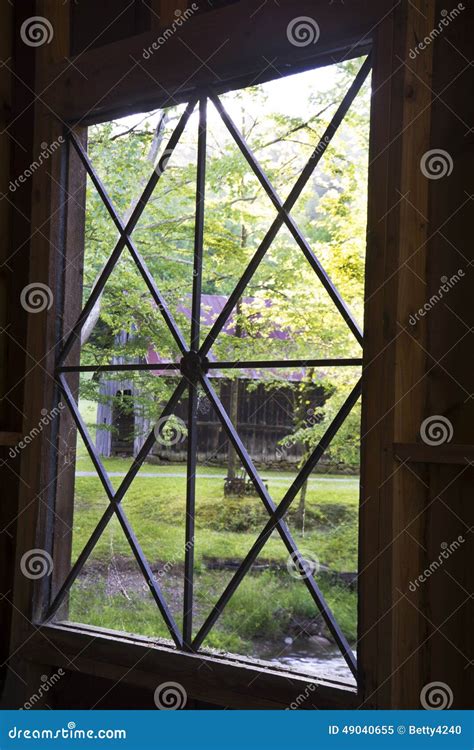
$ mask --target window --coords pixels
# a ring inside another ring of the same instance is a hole
[[[360,383],[367,179],[368,82],[370,58],[366,58],[247,89],[191,100],[188,105],[92,127],[89,134],[89,154],[73,132],[68,136],[88,175],[83,311],[66,338],[58,369],[62,394],[77,428],[75,493],[70,558],[56,575],[49,617],[166,639],[179,650],[216,653],[216,649],[304,673],[351,683],[358,675],[353,646],[356,636],[358,404]]]

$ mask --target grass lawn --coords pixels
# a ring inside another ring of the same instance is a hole
[[[306,500],[305,535],[303,539],[295,525],[296,505],[290,512],[287,520],[294,535],[305,551],[316,556],[322,564],[338,571],[355,571],[357,566],[357,521],[358,483],[356,479],[341,482],[336,479],[330,482],[326,476],[323,482],[310,483]],[[125,496],[123,506],[145,551],[151,562],[173,560],[183,547],[186,499],[186,478],[173,476],[168,478],[166,474],[184,473],[184,466],[180,464],[167,467],[145,466],[143,471],[164,473],[156,478],[142,478],[138,475]],[[258,497],[223,498],[223,482],[212,478],[201,478],[199,472],[196,487],[196,545],[195,554],[197,565],[206,557],[229,559],[243,558],[269,517]],[[73,541],[74,550],[78,552],[83,548],[107,504],[104,492],[97,477],[79,476],[76,481],[75,519]],[[128,545],[117,523],[111,523],[96,547],[96,557],[106,561],[112,543],[116,555],[128,554]],[[285,561],[288,554],[276,531],[262,551],[262,557],[268,560]],[[277,503],[283,498],[287,483],[281,483],[279,473],[264,471],[272,499]],[[126,470],[129,462],[119,459],[105,461],[106,468],[117,472]],[[112,477],[113,486],[118,487],[122,478]],[[212,469],[214,475],[219,471]]]
[[[206,645],[244,654],[255,653],[258,641],[279,641],[290,634],[293,639],[307,638],[307,633],[301,635],[302,626],[314,620],[317,610],[302,581],[293,579],[286,568],[288,552],[275,531],[251,571],[230,601]],[[200,466],[196,482],[196,530],[194,543],[195,565],[196,625],[202,622],[234,573],[229,565],[242,561],[269,517],[258,497],[223,498],[224,467]],[[157,637],[165,637],[168,633],[141,577],[129,546],[117,521],[113,517],[71,593],[69,618],[80,622]],[[179,625],[181,621],[186,481],[184,464],[161,465],[146,463],[123,499],[123,506]],[[286,519],[302,553],[333,571],[350,572],[357,570],[358,477],[313,476],[307,491],[304,537],[297,525],[296,509],[298,498]],[[76,481],[73,545],[73,561],[83,548],[108,504],[99,480],[93,476],[78,475]],[[316,572],[316,577],[346,636],[353,641],[356,635],[356,593],[331,579],[323,572]],[[263,470],[272,499],[278,504],[294,477],[292,473]],[[131,459],[114,458],[103,460],[106,471],[124,475],[131,464]],[[93,466],[82,448],[77,456],[77,471],[81,474],[93,472]],[[114,487],[119,487],[122,476],[110,476]],[[139,475],[155,473],[161,476],[147,477]],[[328,635],[321,624],[320,634]]]

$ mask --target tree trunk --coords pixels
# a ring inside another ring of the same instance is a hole
[[[305,532],[305,522],[306,500],[307,490],[308,484],[308,480],[306,480],[303,485],[300,492],[299,502],[296,514],[296,526],[301,532],[301,534],[304,538]]]
[[[298,401],[296,410],[298,427],[303,426],[307,420],[306,401],[308,390],[313,382],[314,368],[310,368],[307,375],[306,383],[303,382]],[[298,507],[296,514],[296,522],[297,526],[301,531],[302,536],[304,536],[305,528],[306,496],[307,496],[308,480],[306,480],[301,488]],[[306,446],[306,451],[301,462],[300,467],[305,464],[309,457],[308,446]]]
[[[237,376],[236,378],[230,381],[230,398],[229,415],[232,423],[237,430],[238,428],[239,396],[239,380]],[[227,476],[231,479],[235,479],[238,459],[234,446],[229,442],[227,461]],[[240,338],[242,333],[240,324],[241,306],[241,299],[239,299],[236,306],[236,316],[235,337]],[[244,224],[241,225],[241,247],[244,248],[246,246],[248,233]]]
[[[229,415],[232,423],[237,430],[239,398],[239,379],[235,379],[230,382],[230,398]],[[231,479],[235,478],[237,471],[237,463],[238,459],[237,454],[232,444],[229,442],[227,462],[227,476]]]

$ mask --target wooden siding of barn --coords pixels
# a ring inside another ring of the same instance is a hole
[[[296,386],[291,384],[269,390],[262,382],[256,385],[242,379],[239,383],[238,410],[237,428],[244,444],[253,460],[266,465],[273,464],[298,463],[302,456],[304,448],[300,445],[281,447],[280,441],[294,432],[295,426]],[[199,403],[198,438],[198,457],[201,462],[221,463],[226,461],[229,443],[224,434],[221,423],[205,397]],[[176,461],[186,461],[187,441],[185,439],[171,446],[155,445],[154,455],[161,460]],[[229,412],[231,382],[223,379],[220,385],[220,398],[225,408]],[[321,405],[324,401],[324,393],[322,388],[315,388],[312,398],[313,408]],[[183,400],[176,410],[176,415],[185,422],[187,418],[187,400]]]
[[[121,453],[137,455],[143,445],[150,428],[150,421],[137,411],[134,416],[134,422],[129,446],[118,440],[117,421],[117,414],[119,407],[116,401],[117,395],[129,392],[131,399],[138,395],[137,384],[131,380],[114,380],[103,378],[100,384],[96,423],[96,448],[101,456],[108,457]],[[138,364],[143,361],[139,358],[132,359],[118,356],[112,359],[112,364],[118,365],[125,364]],[[129,339],[129,335],[123,331],[115,337],[115,346],[124,347]]]

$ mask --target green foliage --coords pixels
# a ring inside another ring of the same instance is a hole
[[[252,278],[233,320],[240,336],[220,335],[213,348],[214,355],[224,359],[243,359],[274,356],[290,358],[360,356],[360,349],[289,232],[283,227]],[[312,248],[360,322],[362,318],[366,221],[369,85],[364,86],[295,207],[293,213]],[[203,293],[229,295],[275,217],[276,211],[222,123],[210,107],[209,119]],[[192,289],[197,132],[196,121],[192,117],[132,236],[178,324],[187,335],[189,323],[182,311]],[[332,89],[308,89],[308,114],[302,117],[270,107],[265,86],[226,94],[223,101],[279,194],[284,198],[314,149],[362,61],[349,61],[336,67]],[[113,356],[128,361],[143,360],[150,345],[165,359],[177,358],[176,346],[126,250],[102,294],[99,320],[82,353],[83,364],[108,364]],[[90,128],[89,153],[124,221],[128,219],[183,108],[168,109],[160,143],[155,129],[163,113],[151,113],[131,129],[122,123],[108,123]],[[86,249],[84,296],[88,296],[117,240],[117,231],[91,184],[87,196]],[[311,448],[339,404],[346,385],[337,374],[325,373],[325,384],[333,396],[318,414],[318,424],[297,420],[295,438]],[[152,377],[139,383],[144,392],[140,410],[153,419],[161,402],[171,394],[171,382]],[[357,464],[357,413],[332,448],[331,460],[351,465]],[[84,383],[82,395],[99,401],[99,377]],[[124,330],[130,337],[120,344],[117,337]],[[285,331],[286,338],[274,338],[274,330]],[[266,377],[268,388],[276,378],[274,372]],[[314,383],[321,381],[321,371],[313,375]]]

